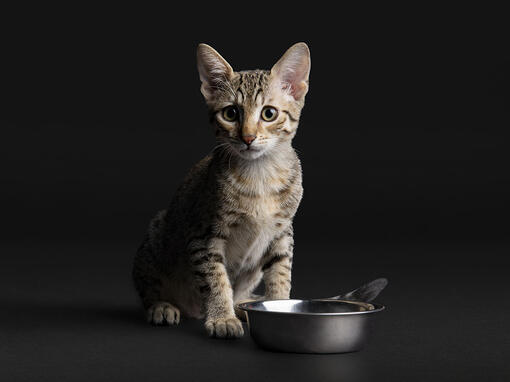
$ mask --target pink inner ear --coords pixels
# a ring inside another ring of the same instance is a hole
[[[301,98],[303,94],[305,87],[306,86],[303,81],[298,81],[300,82],[294,83],[291,86],[291,93],[294,98],[297,99]]]
[[[296,100],[302,97],[304,92],[306,89],[306,84],[304,81],[306,80],[308,68],[307,62],[301,60],[292,62],[287,66],[282,68],[283,73],[281,74],[282,90],[284,91],[288,91]]]
[[[293,98],[297,100],[303,96],[303,93],[306,88],[306,85],[302,79],[302,77],[298,77],[294,76],[293,78],[288,78],[288,77],[282,80],[282,90],[286,92],[288,91],[293,97]]]

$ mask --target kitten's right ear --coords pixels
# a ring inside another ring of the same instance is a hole
[[[207,101],[214,96],[214,93],[233,77],[234,73],[233,69],[228,63],[218,52],[208,45],[201,43],[197,49],[197,64],[201,82],[202,82],[201,91]]]

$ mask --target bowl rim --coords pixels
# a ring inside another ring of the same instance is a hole
[[[303,316],[346,316],[377,313],[385,310],[385,306],[380,304],[376,304],[365,302],[336,299],[321,298],[319,299],[285,299],[263,300],[259,300],[240,303],[235,306],[248,313],[253,312],[268,314],[277,314]],[[364,311],[342,312],[298,312],[266,310],[262,310],[250,308],[248,305],[256,303],[271,302],[277,301],[298,301],[300,302],[315,301],[339,302],[365,306],[369,305],[374,307],[372,309]]]

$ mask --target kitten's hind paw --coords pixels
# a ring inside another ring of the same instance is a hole
[[[205,328],[210,336],[218,338],[238,338],[243,336],[244,332],[243,327],[241,321],[234,317],[227,317],[229,318],[208,319],[205,324]]]
[[[149,323],[158,324],[167,324],[172,325],[180,323],[180,312],[178,308],[169,303],[165,302],[157,302],[150,307],[147,311],[147,319]]]

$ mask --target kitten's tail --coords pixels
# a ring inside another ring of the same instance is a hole
[[[336,296],[330,299],[338,299],[354,301],[367,302],[373,301],[388,284],[388,280],[385,278],[378,278],[358,288],[347,293]]]

